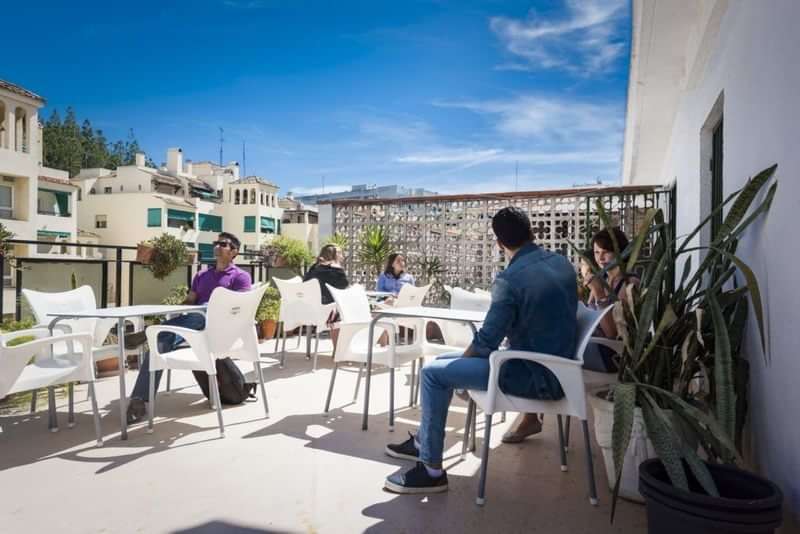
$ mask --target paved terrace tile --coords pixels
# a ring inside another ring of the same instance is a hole
[[[330,342],[322,341],[319,371],[311,373],[311,364],[299,351],[288,354],[286,368],[265,367],[271,418],[265,420],[261,401],[225,408],[226,438],[220,440],[215,415],[188,372],[173,372],[173,393],[159,395],[154,434],[147,434],[143,423],[132,426],[127,443],[120,440],[116,376],[102,379],[98,383],[105,447],[95,449],[90,407],[83,384],[75,389],[77,426],[66,427],[66,400],[58,402],[60,432],[48,433],[46,412],[0,417],[0,533],[122,533],[438,533],[579,533],[646,532],[645,508],[621,500],[614,525],[609,523],[610,501],[599,450],[594,455],[601,504],[596,508],[589,505],[580,427],[573,423],[568,473],[560,472],[555,418],[547,418],[543,434],[518,445],[502,445],[499,439],[514,419],[495,424],[492,432],[486,506],[475,506],[480,458],[472,453],[463,461],[458,457],[467,406],[456,398],[449,417],[445,462],[450,478],[450,492],[429,496],[397,496],[382,490],[384,477],[411,464],[384,455],[385,443],[404,440],[418,426],[419,409],[408,408],[410,368],[397,372],[396,403],[403,407],[397,416],[395,433],[388,432],[388,371],[378,371],[373,378],[370,429],[361,432],[360,404],[352,404],[356,368],[340,368],[330,414],[321,414],[331,371]],[[129,391],[137,373],[129,372],[127,378]],[[479,437],[484,433],[479,416]]]

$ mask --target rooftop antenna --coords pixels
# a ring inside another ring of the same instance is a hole
[[[514,187],[515,193],[518,189],[518,161],[515,161],[515,189]]]
[[[243,140],[242,149],[242,155],[243,169],[244,177],[247,177],[246,166],[246,140]]]
[[[223,147],[224,139],[223,135],[224,131],[222,127],[218,127],[220,136],[219,141],[219,166],[222,167],[223,165]]]

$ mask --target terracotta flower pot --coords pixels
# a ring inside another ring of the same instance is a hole
[[[115,374],[117,374],[119,369],[119,363],[117,358],[109,358],[96,362],[96,370],[98,376],[105,376]]]
[[[279,255],[277,256],[276,256],[272,265],[272,267],[277,268],[283,268],[288,267],[288,264],[286,260],[283,256]]]
[[[274,339],[277,327],[277,322],[271,319],[267,319],[260,322],[259,327],[259,334],[260,339]]]
[[[137,244],[137,252],[136,261],[142,264],[147,265],[151,264],[153,260],[155,253],[155,248],[149,245],[145,244]]]

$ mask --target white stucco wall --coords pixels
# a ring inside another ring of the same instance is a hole
[[[800,129],[800,107],[797,103],[800,84],[800,32],[797,27],[800,17],[800,2],[793,0],[772,0],[766,2],[738,1],[718,3],[723,9],[718,28],[711,27],[692,61],[693,71],[682,91],[660,177],[662,184],[677,179],[677,235],[690,231],[709,210],[708,159],[700,133],[716,102],[720,99],[724,121],[723,175],[725,196],[742,186],[747,178],[774,163],[778,163],[778,192],[768,218],[750,229],[742,240],[739,254],[754,270],[760,282],[767,316],[769,366],[764,364],[752,314],[747,331],[746,349],[752,367],[751,378],[750,413],[753,464],[757,469],[780,485],[785,493],[791,531],[800,523],[800,431],[796,411],[800,405],[800,362],[794,328],[800,317],[800,291],[796,274],[800,263],[800,237],[796,229],[800,203],[800,150],[797,145]]]

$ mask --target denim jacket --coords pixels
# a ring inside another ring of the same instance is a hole
[[[398,294],[403,285],[408,284],[415,285],[415,280],[413,276],[405,272],[401,274],[399,278],[384,272],[379,275],[377,282],[377,291],[381,291],[390,292],[396,295]]]
[[[507,336],[510,350],[532,351],[570,358],[574,357],[577,331],[577,298],[576,275],[574,268],[564,256],[543,249],[529,242],[519,249],[505,270],[498,274],[492,288],[492,302],[482,327],[474,336],[472,347],[481,357],[488,357]],[[549,370],[537,363],[520,360],[510,360],[503,365],[500,374],[501,391],[517,396],[547,400],[556,400],[563,397],[563,391],[557,379]]]

